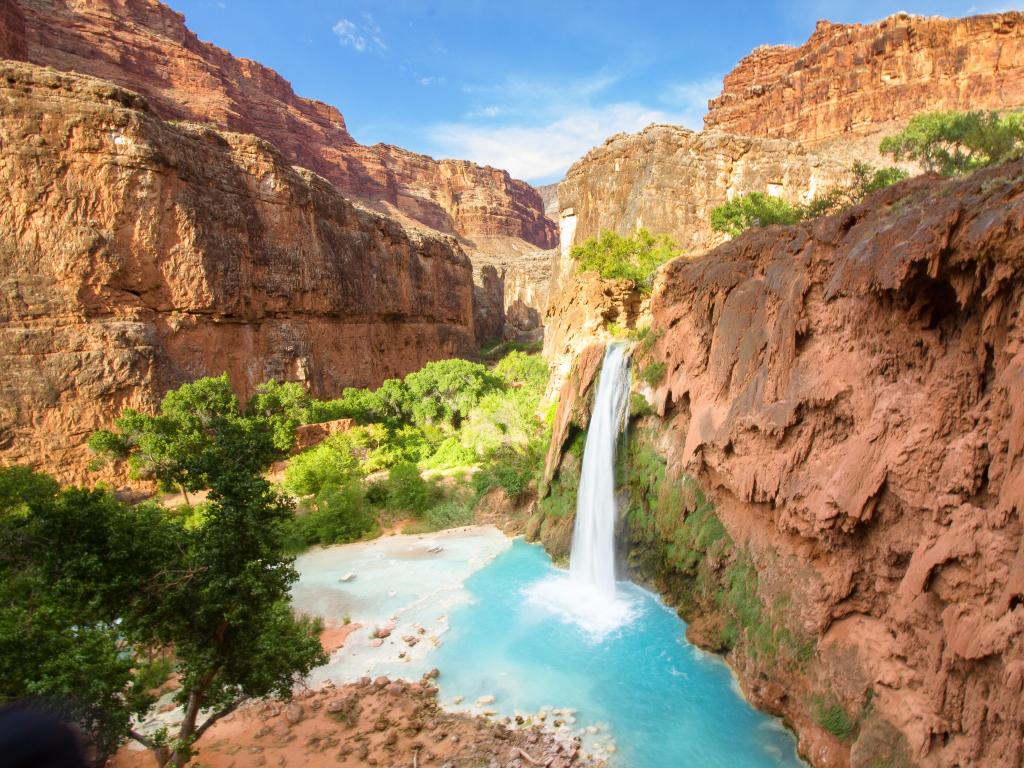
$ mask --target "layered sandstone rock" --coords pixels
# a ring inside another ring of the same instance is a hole
[[[5,0],[0,22],[0,52],[38,64],[89,74],[122,85],[145,96],[156,114],[164,118],[206,122],[238,132],[254,134],[272,143],[293,163],[313,170],[347,192],[429,227],[473,241],[476,236],[500,236],[521,239],[541,248],[550,248],[558,241],[555,225],[545,217],[539,195],[525,183],[511,178],[507,172],[456,160],[437,160],[388,145],[362,146],[352,138],[339,111],[328,104],[296,96],[288,82],[273,70],[200,40],[185,25],[183,17],[156,0]]]
[[[725,241],[725,236],[711,230],[710,210],[739,195],[754,191],[779,196],[791,202],[806,202],[818,192],[846,178],[845,165],[806,151],[800,144],[783,140],[768,140],[730,135],[717,131],[696,132],[674,125],[654,125],[637,134],[617,134],[573,165],[558,188],[558,200],[562,210],[563,249],[595,236],[607,229],[626,235],[643,226],[655,234],[670,234],[684,252],[696,253]]]
[[[821,21],[813,34],[803,46],[768,46],[757,49],[725,77],[722,95],[710,101],[704,126],[752,136],[798,140],[810,144],[893,131],[919,112],[934,110],[1003,109],[1024,106],[1024,13],[1009,12],[959,19],[912,16],[900,13],[873,24],[842,25]]]
[[[751,551],[765,610],[782,602],[818,645],[804,666],[773,665],[773,656],[734,658],[745,687],[759,704],[787,716],[800,735],[802,749],[815,766],[871,766],[902,750],[915,765],[969,768],[1018,768],[1024,759],[1024,342],[1024,164],[1017,163],[956,180],[922,177],[885,190],[845,213],[792,227],[755,229],[695,260],[677,259],[664,269],[652,303],[655,330],[664,334],[656,348],[669,370],[654,399],[663,419],[660,444],[672,470],[698,478],[735,543]],[[829,691],[860,726],[844,744],[824,730],[811,695]]]
[[[547,395],[549,400],[555,399],[580,354],[596,343],[611,341],[614,337],[610,326],[616,326],[620,329],[633,329],[649,320],[649,298],[636,289],[630,280],[602,280],[596,272],[586,272],[574,275],[552,296],[544,321],[545,330],[543,352],[551,371]]]
[[[85,457],[82,439],[125,407],[150,408],[167,389],[198,376],[228,372],[243,397],[266,378],[305,381],[315,394],[330,395],[347,385],[372,385],[418,368],[429,361],[473,350],[472,266],[454,238],[406,229],[397,221],[354,205],[324,179],[290,165],[273,147],[257,137],[157,119],[139,96],[107,82],[6,61],[0,71],[0,232],[0,301],[0,357],[5,371],[0,384],[0,449],[4,461],[39,464],[67,479],[79,476]]]

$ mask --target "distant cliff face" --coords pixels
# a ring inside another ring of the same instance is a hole
[[[810,144],[874,134],[888,127],[891,131],[919,112],[934,110],[1001,109],[1024,105],[1024,13],[1010,12],[960,19],[895,15],[874,24],[848,25],[820,22],[814,34],[801,47],[767,46],[752,52],[724,79],[723,93],[710,102],[705,127],[759,137],[794,139]]]
[[[7,462],[26,461],[55,471],[65,479],[79,476],[85,461],[84,437],[126,407],[152,407],[166,390],[192,378],[227,371],[243,396],[267,378],[305,381],[316,394],[330,395],[347,385],[372,385],[418,368],[430,360],[467,353],[474,349],[471,264],[453,237],[406,229],[397,221],[353,204],[320,176],[296,169],[274,148],[257,137],[158,120],[141,98],[110,83],[15,62],[0,63],[0,184],[6,192],[0,199],[0,362],[0,457]]]
[[[606,229],[628,234],[643,226],[656,234],[670,234],[683,252],[696,253],[725,241],[725,236],[710,229],[710,210],[739,195],[754,191],[776,195],[793,202],[806,202],[816,193],[846,177],[846,169],[841,164],[808,152],[796,142],[735,136],[717,131],[697,133],[677,126],[654,125],[637,134],[618,134],[593,150],[571,167],[564,181],[559,184],[557,196],[562,216],[563,248],[582,242]]]
[[[481,167],[465,161],[438,161],[388,145],[362,146],[351,137],[337,108],[295,95],[290,85],[273,70],[204,42],[186,28],[183,17],[155,0],[5,0],[0,23],[0,50],[7,50],[6,56],[91,75],[119,84],[145,96],[156,114],[163,118],[206,122],[238,132],[254,134],[272,143],[290,162],[315,171],[347,193],[372,201],[383,209],[445,233],[456,234],[470,242],[477,236],[500,236],[522,239],[540,248],[552,248],[557,242],[556,226],[545,217],[540,197],[530,186],[497,169]]]
[[[654,328],[667,373],[654,398],[662,419],[660,443],[672,470],[694,476],[714,500],[716,512],[736,542],[750,549],[760,577],[760,604],[768,607],[785,600],[801,631],[818,639],[813,657],[801,668],[776,665],[766,656],[734,659],[747,689],[765,707],[785,714],[801,736],[802,748],[816,766],[910,765],[878,759],[878,748],[897,743],[883,733],[894,726],[905,739],[914,765],[950,768],[1018,768],[1024,759],[1024,283],[1024,162],[954,180],[923,177],[880,192],[846,212],[797,226],[756,229],[696,259],[676,259],[664,269],[652,300]],[[829,690],[860,725],[844,745],[822,729],[811,695]]]

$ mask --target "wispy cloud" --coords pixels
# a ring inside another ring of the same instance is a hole
[[[388,47],[384,41],[382,31],[369,13],[364,13],[360,22],[356,22],[346,18],[341,19],[331,28],[342,46],[349,47],[358,52],[384,52]]]
[[[611,99],[609,91],[621,78],[617,74],[600,73],[571,82],[543,82],[512,78],[493,85],[463,85],[464,92],[494,100],[468,112],[463,120],[435,125],[428,134],[436,154],[452,157],[461,157],[508,170],[513,176],[540,183],[560,178],[572,163],[613,134],[638,131],[653,123],[673,123],[700,130],[708,98],[717,94],[722,86],[719,78],[671,85],[660,97],[657,105]]]
[[[536,181],[545,181],[561,176],[574,161],[615,133],[638,131],[652,123],[677,122],[669,113],[634,103],[617,103],[598,107],[583,107],[569,110],[559,119],[539,125],[508,124],[500,126],[465,123],[448,123],[435,126],[431,132],[431,139],[442,155],[453,157],[464,157],[480,163],[506,169],[515,177]]]
[[[679,115],[681,124],[698,131],[702,126],[704,115],[707,111],[707,104],[709,100],[719,95],[722,89],[722,77],[710,77],[702,80],[671,84],[661,96],[661,101]]]
[[[426,87],[443,84],[446,80],[442,77],[434,76],[424,76],[418,78],[417,81],[421,86]]]

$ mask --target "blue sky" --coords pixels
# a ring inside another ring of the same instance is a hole
[[[721,77],[757,45],[804,42],[820,18],[846,22],[873,21],[899,10],[922,14],[956,16],[1022,7],[1024,3],[995,0],[790,0],[686,2],[610,2],[606,0],[288,0],[168,0],[201,38],[274,68],[292,83],[297,93],[338,106],[355,138],[363,143],[386,142],[435,156],[464,158],[510,170],[514,175],[538,184],[559,179],[571,163],[612,133],[638,130],[652,122],[673,122],[699,129],[707,98],[719,92]]]

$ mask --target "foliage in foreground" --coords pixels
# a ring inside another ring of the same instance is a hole
[[[967,112],[944,111],[916,115],[904,130],[883,140],[879,148],[882,153],[891,155],[897,160],[910,160],[920,163],[926,170],[950,176],[963,174],[982,167],[1004,163],[1024,156],[1024,112],[1013,112],[1001,115],[996,112],[973,111]]]
[[[857,161],[851,168],[851,183],[834,187],[817,196],[805,205],[792,204],[783,199],[757,192],[745,194],[713,209],[710,216],[712,229],[736,237],[751,226],[787,225],[840,211],[858,203],[869,193],[882,189],[906,178],[908,174],[897,167],[877,168]]]
[[[285,531],[293,516],[292,500],[274,491],[262,475],[277,454],[273,417],[281,411],[269,405],[261,415],[242,411],[225,377],[199,380],[168,393],[155,417],[125,410],[113,431],[102,432],[90,444],[129,461],[133,468],[164,485],[209,492],[200,517],[183,518],[149,502],[131,508],[103,490],[57,489],[54,483],[18,468],[0,470],[1,485],[8,489],[0,503],[0,565],[5,571],[4,585],[19,581],[0,622],[0,643],[5,649],[1,693],[4,699],[35,695],[58,696],[75,702],[98,753],[104,754],[130,736],[154,750],[160,764],[184,765],[190,759],[192,745],[208,727],[250,697],[289,696],[296,680],[325,659],[313,625],[292,615],[288,595],[297,574],[285,550]],[[181,683],[176,699],[186,713],[177,734],[147,737],[129,730],[129,717],[146,711],[152,704],[137,681],[149,658],[170,657]],[[47,665],[34,658],[49,640]]]
[[[630,279],[641,292],[650,292],[658,267],[680,254],[668,235],[654,236],[648,230],[641,228],[631,237],[624,237],[612,231],[605,230],[596,238],[591,238],[571,250],[571,257],[578,262],[578,272],[595,271],[604,279]]]

